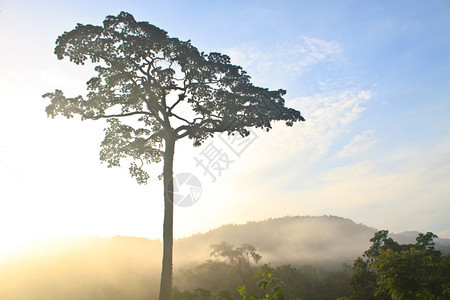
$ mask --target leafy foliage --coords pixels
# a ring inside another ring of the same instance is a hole
[[[227,260],[230,264],[234,266],[243,265],[250,265],[252,259],[257,264],[261,259],[263,257],[256,252],[256,248],[252,245],[248,244],[244,244],[240,247],[235,247],[224,241],[219,244],[212,244],[211,247],[213,250],[210,255],[216,257],[221,257]]]
[[[354,274],[350,282],[351,296],[341,299],[447,299],[450,295],[448,290],[450,265],[448,264],[449,255],[443,257],[441,253],[434,249],[433,238],[438,237],[430,232],[426,234],[419,234],[415,244],[401,245],[388,237],[388,231],[384,230],[376,233],[371,240],[372,246],[363,254],[363,258],[359,257],[354,264]]]
[[[219,296],[225,293],[232,299],[302,299],[333,300],[346,294],[348,290],[347,286],[350,275],[346,267],[338,271],[323,270],[308,266],[297,267],[290,265],[285,265],[273,268],[266,264],[259,267],[248,264],[253,260],[251,254],[244,254],[248,250],[254,251],[255,257],[261,258],[252,245],[245,244],[240,247],[236,247],[226,242],[210,245],[213,249],[212,256],[216,256],[216,260],[209,260],[199,265],[180,270],[175,279],[175,283],[188,290],[182,291],[188,295],[193,294],[196,289],[211,290],[211,299],[229,299]]]
[[[171,299],[174,300],[208,300],[212,299],[212,294],[210,290],[203,289],[201,288],[197,288],[191,291],[186,291],[180,292],[175,286],[173,289],[172,287]]]
[[[258,285],[263,292],[263,297],[252,294],[250,295],[248,294],[245,286],[240,286],[236,287],[236,288],[243,300],[247,299],[262,300],[266,299],[269,300],[284,300],[285,298],[284,288],[285,284],[278,278],[274,277],[272,273],[266,271],[260,272],[253,277],[259,279]],[[291,296],[290,295],[289,299],[294,300],[300,300],[300,298]]]

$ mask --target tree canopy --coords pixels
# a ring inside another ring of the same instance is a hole
[[[351,296],[342,299],[448,299],[450,295],[450,283],[449,279],[450,263],[450,255],[442,256],[441,252],[434,249],[433,238],[438,237],[430,232],[418,235],[415,244],[399,244],[389,237],[387,230],[377,231],[371,241],[372,245],[364,254],[355,261],[353,269],[354,273],[350,281]]]
[[[164,153],[162,149],[162,140],[169,136],[175,139],[189,137],[197,146],[216,132],[238,133],[243,136],[249,135],[248,127],[271,129],[271,121],[283,121],[289,126],[298,121],[305,121],[298,110],[285,107],[284,90],[272,90],[255,86],[250,81],[250,77],[241,67],[231,64],[229,56],[214,52],[207,54],[199,51],[188,41],[184,41],[168,36],[167,32],[147,22],[137,22],[130,13],[122,12],[117,16],[107,16],[102,26],[78,24],[73,31],[63,33],[56,41],[55,53],[59,59],[68,58],[76,64],[84,64],[87,60],[96,65],[97,76],[92,77],[87,83],[87,96],[67,97],[59,90],[43,95],[52,101],[45,111],[50,116],[62,115],[69,118],[79,114],[83,120],[107,118],[109,127],[105,131],[105,138],[101,145],[102,149],[100,159],[110,166],[119,166],[122,158],[129,157],[134,160],[130,164],[130,171],[139,183],[146,183],[150,175],[141,167],[146,163],[160,162]],[[119,119],[135,116],[133,125],[125,124]]]

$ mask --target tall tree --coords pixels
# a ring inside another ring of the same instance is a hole
[[[164,206],[163,253],[160,299],[169,299],[172,279],[173,217],[173,161],[176,141],[186,137],[192,139],[196,147],[217,132],[227,132],[231,134],[249,135],[249,126],[269,130],[273,121],[283,121],[289,126],[298,121],[305,121],[298,110],[285,107],[284,90],[271,90],[254,86],[246,72],[241,67],[231,64],[229,56],[218,53],[201,53],[188,41],[183,41],[168,36],[167,32],[147,22],[137,22],[131,14],[122,11],[118,16],[107,16],[102,26],[78,24],[74,30],[62,34],[56,41],[55,53],[60,60],[67,56],[74,64],[82,65],[89,60],[94,64],[97,75],[87,82],[87,95],[67,98],[60,89],[42,96],[51,100],[46,109],[48,116],[62,115],[69,118],[79,114],[82,120],[107,119],[108,126],[105,130],[105,137],[101,145],[100,159],[110,167],[119,166],[123,159],[128,158],[130,172],[140,185],[148,182],[149,175],[143,167],[147,164],[163,161]]]

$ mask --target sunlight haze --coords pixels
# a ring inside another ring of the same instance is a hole
[[[201,197],[193,206],[175,208],[174,236],[180,238],[229,224],[237,224],[287,216],[340,216],[374,228],[400,232],[410,230],[431,231],[443,238],[450,238],[450,34],[450,2],[443,0],[421,1],[176,1],[79,1],[75,2],[2,0],[0,7],[0,254],[9,253],[16,247],[32,240],[71,236],[126,236],[158,239],[162,237],[163,193],[160,179],[162,166],[155,166],[149,185],[139,186],[130,175],[127,167],[109,168],[98,159],[105,124],[103,120],[96,121],[47,117],[45,109],[49,102],[42,95],[60,88],[69,97],[86,94],[86,82],[94,74],[91,63],[80,67],[65,59],[60,61],[53,52],[57,36],[76,27],[77,23],[100,25],[106,16],[128,11],[139,21],[146,21],[168,32],[169,36],[191,41],[200,51],[228,54],[233,64],[243,66],[256,86],[287,90],[286,105],[300,111],[306,120],[288,128],[282,123],[274,125],[270,132],[252,129],[248,146],[238,155],[230,149],[231,137],[217,135],[200,147],[192,147],[192,140],[181,140],[175,147],[174,174],[185,172],[194,173],[201,181]],[[211,142],[230,157],[229,166],[214,178],[204,172],[196,160]]]

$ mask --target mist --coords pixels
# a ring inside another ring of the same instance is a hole
[[[115,236],[117,237],[72,237],[52,239],[27,244],[10,255],[0,260],[0,299],[129,299],[154,299],[158,296],[161,267],[162,245],[161,241],[135,237]],[[217,278],[208,278],[209,273],[202,269],[202,265],[213,260],[211,256],[211,244],[218,244],[223,240],[236,247],[246,243],[253,245],[263,259],[253,266],[275,266],[289,265],[306,268],[306,272],[312,268],[326,272],[342,270],[344,264],[348,270],[355,259],[363,253],[370,245],[370,239],[377,230],[362,224],[357,224],[351,220],[334,216],[295,216],[268,220],[237,225],[233,224],[225,225],[207,232],[176,240],[174,244],[174,282],[176,287],[187,290],[212,285],[234,286],[228,279],[219,274]],[[406,232],[392,235],[397,240],[403,243],[413,243],[418,232]],[[448,253],[450,249],[450,239],[436,239],[436,248]],[[218,260],[214,268],[227,268]]]
[[[0,299],[125,299],[131,295],[137,299],[155,298],[159,290],[159,280],[161,249],[161,242],[139,238],[117,237],[110,238],[90,237],[82,238],[64,238],[29,244],[24,248],[0,263]]]

